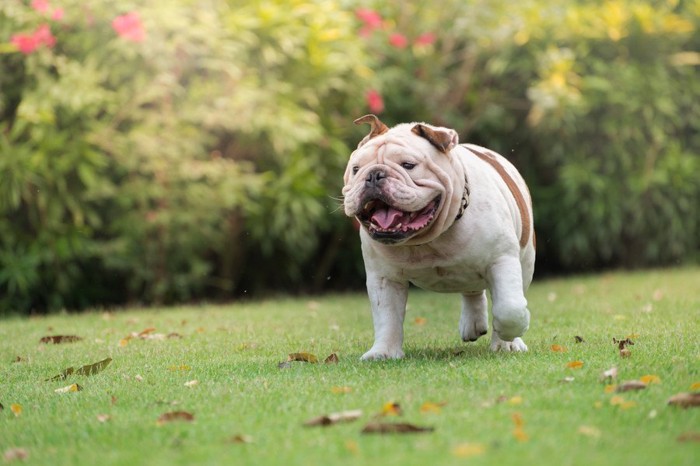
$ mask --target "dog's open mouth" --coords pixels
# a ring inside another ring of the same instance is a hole
[[[413,235],[417,232],[427,227],[434,219],[440,203],[440,195],[421,210],[413,212],[406,212],[391,206],[382,200],[374,199],[365,202],[362,210],[357,216],[358,220],[365,226],[372,237],[377,240],[387,242],[396,242]]]

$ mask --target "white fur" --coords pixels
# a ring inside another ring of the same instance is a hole
[[[495,351],[528,351],[521,337],[529,327],[530,315],[524,294],[532,279],[535,258],[534,231],[529,232],[530,239],[524,247],[519,246],[522,220],[514,197],[501,177],[494,168],[470,152],[469,148],[493,153],[477,146],[457,145],[446,154],[439,151],[425,139],[411,132],[412,124],[402,124],[384,134],[366,141],[352,154],[346,174],[344,190],[346,214],[353,216],[358,211],[364,182],[364,173],[371,167],[387,167],[391,190],[399,193],[413,204],[427,203],[438,193],[445,197],[440,212],[429,230],[403,243],[385,244],[373,240],[365,229],[361,230],[362,251],[367,273],[367,289],[371,304],[375,335],[374,345],[361,358],[367,360],[403,357],[403,327],[409,282],[428,290],[462,294],[462,305],[459,332],[463,341],[474,341],[487,332],[488,323],[486,290],[490,291],[492,303],[493,329],[490,348]],[[504,158],[497,156],[499,162],[516,182],[528,205],[529,215],[532,220],[531,202],[525,182],[514,167]],[[469,182],[469,204],[460,219],[455,220],[464,190],[465,172]],[[399,166],[406,157],[419,164],[416,170],[406,171]],[[359,167],[357,177],[352,174],[352,167]]]

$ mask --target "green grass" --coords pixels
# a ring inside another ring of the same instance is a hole
[[[525,339],[531,351],[525,354],[492,354],[487,339],[468,345],[458,341],[459,297],[411,290],[406,326],[405,360],[361,363],[358,358],[373,342],[367,299],[361,294],[310,299],[286,299],[220,306],[208,306],[6,319],[0,322],[0,413],[0,452],[22,447],[30,454],[23,464],[109,465],[134,464],[281,464],[285,465],[340,464],[423,465],[427,464],[572,465],[628,464],[643,465],[695,465],[700,457],[700,442],[678,442],[680,434],[700,431],[700,409],[667,406],[666,399],[700,381],[700,268],[607,275],[535,282],[528,294],[533,320]],[[424,434],[364,435],[359,431],[389,401],[399,402],[405,414],[398,420],[436,429]],[[641,391],[618,394],[633,406],[614,406],[599,379],[601,372],[616,365],[620,382],[654,374],[662,381]],[[302,423],[315,416],[348,409],[363,409],[364,415],[359,421],[327,427],[303,428]],[[110,356],[114,362],[96,376],[75,376],[64,381],[44,381],[68,367],[92,363]],[[341,361],[335,365],[295,363],[288,369],[277,368],[290,352],[308,351],[322,358],[336,351]],[[132,339],[122,347],[119,339],[150,326],[165,334],[176,332],[182,336],[161,341]],[[162,412],[182,410],[194,413],[195,422],[156,423]],[[41,336],[72,333],[84,337],[80,342],[56,345],[39,344]],[[630,358],[622,359],[612,339],[634,334]],[[455,448],[465,443],[479,444],[483,452],[467,458],[455,456]],[[513,414],[520,414],[527,440],[519,442],[514,433]],[[422,413],[424,402],[446,402],[440,413]],[[60,394],[53,391],[75,381],[83,387],[81,392]],[[250,435],[253,443],[237,444],[228,440],[238,434]],[[569,361],[584,361],[581,369],[566,368]],[[551,351],[553,343],[567,347],[565,354]],[[22,405],[22,415],[14,416],[10,404]],[[350,393],[333,393],[333,387],[350,387]],[[109,414],[108,422],[97,421],[99,414]],[[183,385],[192,379],[199,382],[194,388]],[[586,342],[573,342],[577,334]]]

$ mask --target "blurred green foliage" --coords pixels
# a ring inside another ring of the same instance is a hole
[[[356,230],[338,206],[345,160],[365,130],[352,127],[351,120],[374,109],[387,124],[421,120],[456,128],[463,140],[497,149],[517,165],[528,180],[534,197],[540,271],[584,270],[604,267],[665,265],[698,258],[700,243],[700,78],[700,1],[524,1],[448,0],[440,4],[381,1],[200,0],[108,2],[7,0],[0,5],[0,310],[28,311],[118,304],[127,302],[164,303],[201,299],[221,299],[273,290],[306,291],[360,286],[363,281]]]

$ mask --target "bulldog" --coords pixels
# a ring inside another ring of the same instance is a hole
[[[487,289],[492,299],[492,320],[491,351],[528,351],[521,337],[529,326],[530,316],[525,295],[533,276],[535,257],[535,240],[531,199],[526,183],[513,165],[497,153],[472,144],[460,144],[455,130],[422,123],[403,123],[390,129],[373,114],[356,119],[355,124],[369,123],[371,129],[351,155],[344,177],[343,200],[345,214],[359,220],[361,243],[374,328],[374,345],[362,356],[363,360],[403,358],[403,328],[409,284],[437,292],[462,294],[459,334],[464,342],[473,342],[488,332]]]

